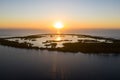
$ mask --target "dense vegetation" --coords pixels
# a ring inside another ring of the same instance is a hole
[[[2,38],[0,38],[0,45],[8,46],[18,48],[30,49],[34,49],[38,50],[38,49],[42,50],[46,49],[49,50],[53,50],[67,52],[76,52],[91,53],[120,53],[120,40],[115,39],[111,38],[106,38],[93,36],[87,35],[77,35],[79,37],[86,37],[98,39],[103,39],[112,41],[112,43],[101,42],[99,43],[100,42],[90,43],[85,43],[78,41],[80,42],[70,43],[66,43],[62,44],[65,46],[61,48],[56,48],[56,45],[58,44],[54,43],[47,45],[46,46],[46,48],[38,47],[33,46],[33,44],[26,42],[20,43],[17,41],[10,41],[6,39],[10,39],[15,38],[28,39],[32,39],[34,41],[35,38],[40,38],[45,36],[41,35],[29,35],[31,36],[18,37]],[[77,34],[61,34],[64,35],[75,35]],[[51,48],[48,48],[47,46],[51,46]],[[47,33],[46,35],[48,35]],[[52,35],[51,33],[50,35]]]
[[[120,53],[120,43],[65,43],[63,49],[63,50],[73,52],[80,52],[78,51],[85,53]]]

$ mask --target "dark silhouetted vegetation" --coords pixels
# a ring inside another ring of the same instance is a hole
[[[20,43],[17,41],[11,41],[4,39],[0,39],[0,45],[8,46],[18,48],[33,49],[40,49],[37,47],[33,47],[33,44],[25,42],[21,43]]]
[[[10,39],[17,38],[28,40],[36,41],[35,38],[38,38],[45,37],[45,35],[50,35],[52,38],[54,35],[58,35],[56,34],[45,34],[43,35],[33,35],[21,37],[14,37],[4,38],[0,38],[0,45],[8,46],[18,48],[31,49],[35,49],[39,50],[38,49],[42,50],[46,49],[49,50],[53,50],[67,52],[76,52],[91,53],[120,53],[120,40],[111,38],[106,38],[93,36],[87,35],[71,34],[61,34],[61,36],[69,35],[74,36],[78,36],[79,39],[79,37],[92,38],[95,40],[80,40],[78,39],[78,42],[70,43],[72,42],[66,43],[64,43],[63,46],[65,46],[60,48],[56,47],[57,45],[56,41],[57,42],[66,41],[72,41],[70,40],[64,40],[58,41],[52,40],[48,40],[44,42],[43,43],[46,48],[38,47],[33,46],[33,44],[27,42],[19,43],[19,41],[18,40],[14,41],[10,41],[6,39]],[[101,39],[99,40],[105,40],[104,42],[100,42],[97,40]],[[110,40],[110,44],[109,42]]]
[[[64,45],[63,49],[64,51],[77,52],[90,53],[120,53],[120,43],[66,43],[62,44]]]

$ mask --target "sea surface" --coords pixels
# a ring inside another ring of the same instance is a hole
[[[120,80],[120,55],[119,55],[112,53],[108,55],[103,53],[104,54],[84,54],[80,52],[78,53],[73,53],[65,52],[67,53],[54,51],[40,50],[31,50],[15,48],[4,46],[0,46],[0,80]],[[108,37],[120,39],[120,30],[78,30],[74,31],[69,31],[65,33],[75,33],[91,35]],[[0,30],[0,35],[1,37],[14,36],[20,36],[34,34],[36,34],[51,33],[47,31],[33,30],[7,30],[3,29],[5,30]]]
[[[97,36],[108,37],[120,39],[120,29],[81,29],[77,30],[67,30],[60,33],[68,33],[73,34],[71,33],[76,34],[83,34]],[[55,33],[57,32],[53,32],[48,30],[40,30],[34,29],[36,30],[28,29],[0,29],[0,37],[1,37],[5,36],[3,37],[7,36],[5,37],[10,36],[21,36],[35,34],[42,34],[51,33]]]

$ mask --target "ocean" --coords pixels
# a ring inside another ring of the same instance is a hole
[[[112,53],[108,55],[109,54],[84,54],[80,52],[77,53],[67,52],[50,51],[44,50],[31,50],[15,48],[11,47],[3,46],[0,45],[0,80],[120,80],[120,55]],[[99,36],[110,37],[120,39],[120,30],[71,30],[73,31],[68,31],[65,33],[70,33],[83,34]],[[20,36],[34,34],[53,33],[52,32],[40,30],[12,30],[6,29],[8,30],[3,29],[1,30],[0,31],[0,35],[1,37],[14,36]]]
[[[67,30],[62,32],[65,33],[70,33],[79,34],[83,34],[97,36],[108,37],[113,38],[120,39],[120,29],[81,29],[77,30]],[[3,37],[7,36],[5,37],[10,36],[21,36],[35,34],[41,34],[52,33],[56,33],[51,31],[46,30],[42,30],[32,29],[34,30],[30,29],[0,29],[0,37],[1,37],[5,36]]]

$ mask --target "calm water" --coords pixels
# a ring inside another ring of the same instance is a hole
[[[32,44],[33,47],[46,48],[50,48],[53,46],[50,44],[56,44],[55,48],[60,48],[65,46],[62,44],[67,43],[73,43],[77,42],[88,43],[99,43],[103,42],[108,43],[112,43],[112,41],[108,40],[107,41],[104,39],[97,39],[83,36],[73,35],[66,35],[68,34],[64,35],[52,35],[46,34],[48,35],[43,34],[45,35],[39,35],[37,36],[41,36],[43,37],[33,38],[27,38],[29,39],[22,38],[18,38],[6,39],[10,41],[15,41],[16,43],[16,41],[20,43],[25,43],[26,42]]]
[[[62,32],[65,33],[73,33],[80,34],[93,35],[98,36],[109,37],[116,38],[120,39],[120,29],[82,29],[78,30],[67,30]],[[9,30],[11,29],[0,29],[0,37],[5,36],[19,36],[23,35],[38,34],[51,33],[55,33],[55,32],[44,30],[29,30],[25,29],[27,30],[21,29],[22,30],[15,29]]]
[[[64,80],[120,80],[120,56],[118,55],[91,55],[79,53],[74,54],[72,53],[53,52],[45,51],[27,50],[21,49],[17,49],[8,47],[0,46],[0,80],[21,80],[25,79],[26,80]]]
[[[120,55],[91,55],[80,53],[75,53],[77,54],[71,53],[66,53],[53,51],[49,51],[43,50],[45,51],[35,50],[30,50],[20,49],[2,46],[0,46],[0,80],[120,80]],[[24,32],[21,33],[16,31],[15,33],[14,31],[7,33],[9,32],[2,31],[0,33],[1,36],[7,36],[22,35],[20,34],[24,35]],[[26,34],[39,33],[39,30],[38,32],[34,31],[29,33],[26,32]],[[105,35],[103,36],[110,37],[115,37],[110,34],[109,35]],[[114,34],[120,34],[119,32],[115,32]],[[119,35],[115,35],[118,37],[115,38],[119,38]],[[97,33],[95,34],[99,35],[101,34]]]

